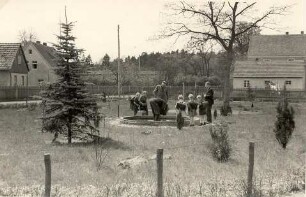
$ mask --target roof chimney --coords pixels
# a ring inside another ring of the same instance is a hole
[[[289,32],[286,32],[286,35],[289,35]]]
[[[37,45],[38,44],[42,43],[40,41],[36,41]]]
[[[47,46],[47,43],[45,42],[42,43],[44,44],[42,45]]]
[[[301,31],[301,34],[304,35],[304,31]]]

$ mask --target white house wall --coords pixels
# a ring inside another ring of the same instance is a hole
[[[26,86],[27,84],[27,74],[15,73],[11,73],[11,86],[16,86],[14,85],[21,86]],[[15,78],[16,76],[17,81],[16,85],[15,83]],[[23,81],[22,79],[23,76]]]
[[[24,50],[26,58],[28,62],[29,70],[29,86],[38,86],[39,84],[39,80],[43,80],[45,82],[51,82],[51,83],[55,82],[56,78],[56,77],[54,74],[54,72],[49,64],[43,57],[35,47],[31,44],[30,43]],[[33,66],[32,61],[37,61],[37,69],[33,69]],[[29,50],[31,49],[32,50],[32,54],[29,54]]]
[[[250,82],[250,86],[253,88],[258,88],[262,89],[265,88],[265,81],[270,81],[276,84],[280,84],[279,85],[282,89],[285,82],[286,81],[291,81],[291,85],[286,85],[287,90],[304,90],[305,88],[305,79],[303,78],[234,78],[233,81],[233,88],[236,89],[240,89],[245,88],[244,85],[244,81],[247,80]]]

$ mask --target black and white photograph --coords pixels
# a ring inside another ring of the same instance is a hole
[[[0,0],[0,197],[221,197],[305,197],[306,147],[306,74],[306,0],[72,0]]]

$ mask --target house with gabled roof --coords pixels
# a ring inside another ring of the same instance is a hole
[[[20,43],[0,43],[0,86],[25,86],[27,85],[28,77],[28,72],[29,70],[25,55]]]
[[[288,32],[283,35],[258,35],[251,37],[247,58],[245,61],[237,61],[234,66],[233,81],[233,88],[236,89],[251,87],[260,89],[269,88],[269,84],[274,84],[282,89],[286,84],[286,89],[291,90],[306,90],[306,79],[305,81],[306,73],[306,36],[302,30],[301,34],[294,34],[290,35]]]
[[[38,41],[34,42],[27,42],[23,47],[27,61],[28,61],[29,69],[29,86],[37,86],[41,84],[42,83],[52,83],[56,81],[57,80],[57,76],[55,75],[54,68],[56,67],[58,58],[56,51],[53,47],[48,46],[48,44],[44,42],[44,43],[39,42],[41,41]]]

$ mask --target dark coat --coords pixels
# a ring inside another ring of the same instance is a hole
[[[194,116],[197,114],[196,112],[198,104],[199,103],[197,103],[194,101],[190,101],[187,103],[188,111],[188,115],[193,117]]]
[[[204,101],[207,101],[209,105],[213,105],[214,103],[214,93],[213,89],[209,88],[208,88],[204,99],[206,100]]]
[[[177,102],[175,106],[176,109],[180,111],[186,111],[186,103],[184,102]]]
[[[143,95],[141,95],[139,99],[140,109],[140,110],[144,110],[147,111],[147,97]]]
[[[166,115],[168,110],[168,106],[166,102],[163,99],[159,98],[153,98],[149,100],[150,105],[152,110],[152,113],[155,115]]]
[[[166,103],[168,100],[168,92],[167,87],[162,87],[161,85],[157,85],[154,90],[153,93],[155,98],[159,98],[164,100]]]
[[[201,102],[197,105],[199,105],[199,115],[205,115],[206,114],[207,106],[207,102]]]
[[[130,109],[134,111],[138,111],[139,109],[140,104],[139,99],[140,98],[138,98],[134,96],[134,98],[133,96],[130,100]]]

